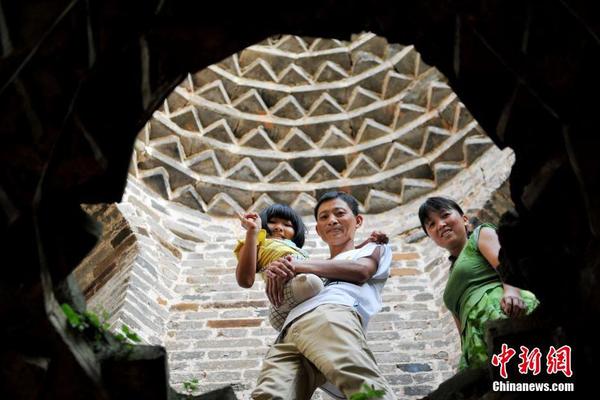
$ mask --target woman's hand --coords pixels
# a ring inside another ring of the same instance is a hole
[[[503,311],[507,316],[512,317],[518,317],[524,315],[527,311],[527,306],[521,297],[519,289],[505,284],[504,287],[504,294],[500,302],[501,307]]]
[[[258,232],[262,226],[262,222],[259,214],[255,213],[248,213],[244,214],[237,214],[239,219],[240,219],[241,225],[244,229],[250,232]]]

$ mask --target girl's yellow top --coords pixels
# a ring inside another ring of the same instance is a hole
[[[265,229],[261,229],[258,234],[257,243],[257,272],[259,272],[273,261],[288,255],[292,255],[296,259],[307,259],[308,255],[305,251],[297,247],[293,241],[286,239],[267,238],[267,233]],[[234,250],[237,259],[239,260],[239,253],[241,248],[245,242],[244,240],[239,240]]]

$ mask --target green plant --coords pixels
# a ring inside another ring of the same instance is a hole
[[[199,382],[198,379],[194,378],[195,379],[190,379],[186,381],[183,382],[183,386],[185,391],[189,394],[193,393],[194,391],[198,390],[198,386]]]
[[[380,398],[385,394],[385,390],[376,390],[373,385],[370,388],[367,384],[363,384],[363,390],[359,392],[355,393],[351,395],[350,400],[364,400]]]
[[[127,325],[123,324],[121,328],[121,332],[116,334],[115,333],[115,337],[121,342],[126,343],[134,342],[132,343],[139,343],[141,342],[141,338],[135,332],[130,329]]]
[[[101,340],[104,334],[108,329],[110,325],[106,322],[106,318],[100,318],[94,312],[86,311],[80,314],[73,309],[69,304],[63,303],[61,307],[65,315],[70,326],[75,329],[90,336],[96,342]]]
[[[108,330],[110,326],[107,321],[109,316],[106,311],[102,311],[102,316],[100,317],[96,314],[87,310],[81,314],[74,310],[69,304],[63,303],[61,307],[65,315],[70,326],[83,334],[94,342],[93,344],[96,351],[99,351],[102,343],[110,343],[107,338]],[[121,327],[121,331],[115,334],[114,338],[129,350],[133,349],[133,344],[141,342],[141,338],[124,323]]]

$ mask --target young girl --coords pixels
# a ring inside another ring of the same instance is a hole
[[[234,251],[238,260],[236,271],[236,278],[239,285],[245,288],[250,288],[254,283],[256,272],[260,272],[272,262],[285,256],[291,256],[296,259],[308,259],[308,254],[302,249],[305,239],[306,227],[297,213],[287,205],[275,204],[268,207],[259,214],[249,213],[239,216],[242,226],[246,231],[246,239],[239,241]],[[283,301],[279,307],[270,306],[269,313],[269,321],[275,330],[280,330],[290,310],[302,302],[318,294],[324,287],[323,279],[313,274],[300,274],[295,276],[285,284]],[[387,243],[387,235],[374,231],[371,236],[357,247],[361,247],[370,242]]]

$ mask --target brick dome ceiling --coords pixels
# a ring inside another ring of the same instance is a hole
[[[369,33],[352,36],[351,42],[291,36],[272,37],[201,71],[190,75],[176,88],[138,136],[130,173],[164,198],[213,215],[227,215],[244,210],[259,210],[272,202],[284,202],[306,214],[311,212],[316,199],[323,191],[339,188],[349,191],[360,201],[363,213],[377,213],[389,210],[430,192],[447,182],[489,148],[492,143],[446,83],[445,77],[436,69],[425,64],[414,47],[387,43],[386,39]]]

